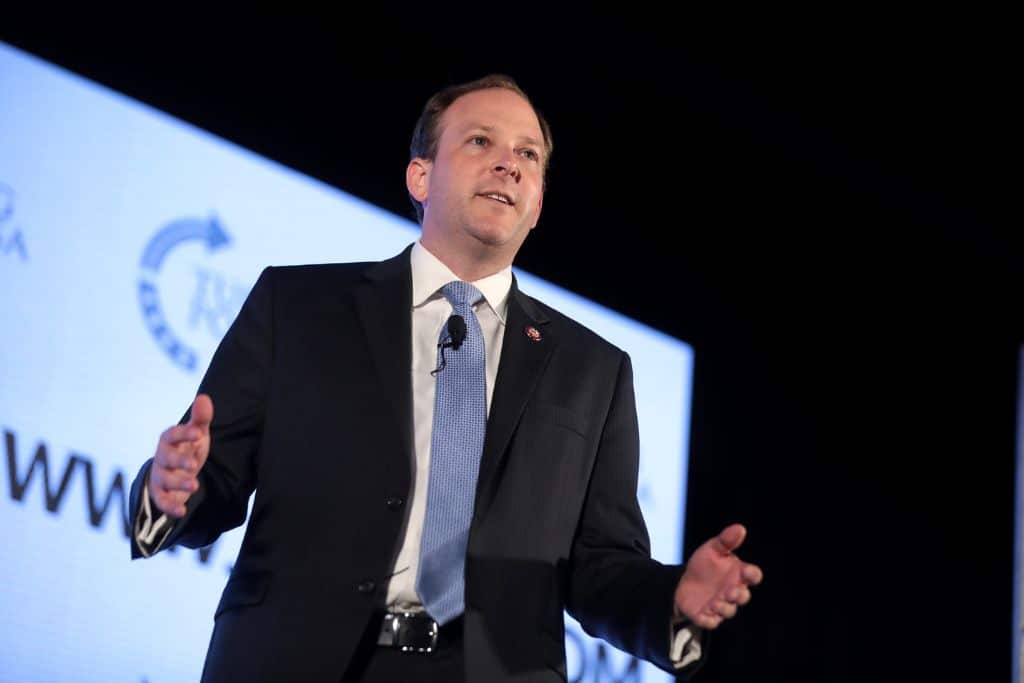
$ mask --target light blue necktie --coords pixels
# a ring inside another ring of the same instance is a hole
[[[461,280],[445,284],[441,291],[453,307],[453,315],[460,315],[465,321],[466,335],[459,349],[439,347],[435,402],[433,418],[427,502],[420,551],[416,590],[427,612],[442,626],[464,612],[464,565],[486,425],[486,396],[485,351],[481,327],[471,307],[483,297],[474,286]],[[450,341],[447,324],[441,330],[439,346]]]

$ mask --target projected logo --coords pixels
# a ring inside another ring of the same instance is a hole
[[[15,191],[8,185],[0,181],[0,255],[17,257],[25,263],[28,259],[28,255],[23,232],[15,223]]]
[[[199,366],[201,349],[219,341],[239,310],[247,291],[246,287],[206,264],[209,258],[232,244],[232,240],[216,216],[205,218],[184,218],[170,222],[157,232],[144,248],[138,285],[138,297],[143,319],[152,337],[172,362],[185,371],[194,372]],[[186,269],[182,264],[183,254],[191,255]],[[182,291],[191,293],[187,300],[182,297]]]

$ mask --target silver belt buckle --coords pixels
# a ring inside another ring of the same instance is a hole
[[[439,631],[437,622],[424,613],[418,612],[403,612],[389,613],[385,615],[378,644],[394,647],[403,652],[431,653],[436,649]]]

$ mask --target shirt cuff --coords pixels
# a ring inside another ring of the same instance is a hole
[[[674,668],[678,670],[684,668],[700,659],[702,655],[701,638],[702,630],[691,624],[670,626],[670,645],[669,656]]]
[[[134,534],[135,539],[141,553],[146,558],[150,557],[158,552],[174,527],[174,524],[167,515],[162,513],[157,519],[153,520],[153,507],[148,492],[148,480],[143,488],[139,513],[135,523]]]

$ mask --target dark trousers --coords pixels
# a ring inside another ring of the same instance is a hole
[[[430,654],[408,653],[375,644],[380,631],[381,619],[372,620],[341,683],[394,683],[402,681],[417,683],[465,683],[465,673],[462,628],[463,619],[461,617],[441,628],[438,648]]]

